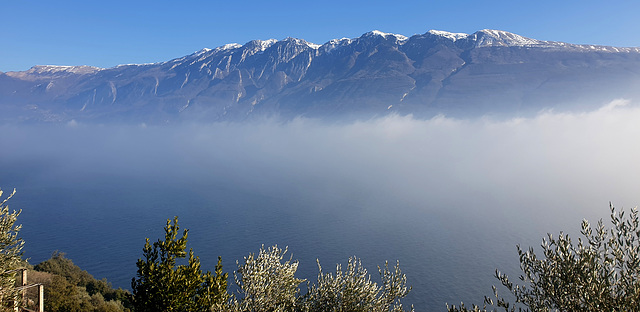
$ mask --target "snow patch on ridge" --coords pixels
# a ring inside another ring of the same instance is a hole
[[[321,45],[309,42],[303,39],[296,38],[290,37],[288,37],[284,39],[283,38],[282,42],[293,42],[298,45],[305,45],[310,48],[316,50],[314,49],[318,49]]]
[[[306,43],[310,48],[318,50],[316,49],[318,49],[322,46],[321,45],[309,42],[306,42]]]
[[[367,37],[380,36],[386,39],[387,39],[388,36],[392,36],[396,38],[397,41],[402,42],[408,40],[408,37],[404,36],[404,35],[389,33],[382,32],[378,30],[374,30],[364,34],[362,37]]]
[[[98,71],[103,70],[103,68],[88,66],[84,65],[80,66],[70,66],[48,65],[35,65],[26,72],[37,74],[49,74],[66,73],[81,74],[92,73]]]
[[[445,31],[435,30],[429,30],[427,33],[437,36],[443,37],[451,40],[455,42],[456,41],[458,40],[467,38],[470,34],[462,33],[454,33]]]
[[[235,49],[242,47],[242,45],[237,43],[230,43],[222,46],[218,47],[213,50],[215,54],[215,52],[223,51]]]
[[[513,33],[499,30],[483,29],[469,36],[469,39],[476,42],[476,47],[491,46],[533,46],[548,45],[548,42],[524,37]]]
[[[72,75],[81,75],[90,74],[104,70],[104,68],[83,65],[81,66],[70,66],[48,65],[36,65],[25,71],[7,72],[5,74],[10,77],[32,81],[43,79],[49,79]]]
[[[352,43],[353,40],[348,38],[342,38],[340,39],[333,39],[322,45],[319,49],[320,50],[325,53],[328,53],[334,50],[342,47],[347,46]]]
[[[269,39],[267,40],[254,40],[250,42],[257,44],[256,45],[260,48],[257,50],[261,51],[263,51],[265,50],[273,45],[279,41],[275,39]]]

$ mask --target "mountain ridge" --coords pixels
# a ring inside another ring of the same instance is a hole
[[[488,29],[483,29],[473,33],[474,34],[456,33],[432,29],[421,35],[417,34],[411,36],[423,36],[429,34],[449,39],[455,41],[472,37],[474,41],[482,41],[481,46],[486,46],[494,44],[504,46],[545,46],[550,47],[554,44],[561,46],[581,47],[590,50],[598,49],[604,52],[640,52],[640,47],[620,47],[590,44],[575,44],[556,41],[546,41],[528,38],[507,31]],[[263,44],[265,49],[269,47],[274,43],[280,41],[284,41],[292,39],[301,40],[313,47],[319,49],[328,45],[346,41],[350,43],[354,40],[365,36],[380,35],[384,37],[390,35],[405,41],[411,38],[400,34],[387,33],[377,30],[373,30],[362,35],[356,38],[348,38],[332,39],[322,44],[317,44],[298,38],[288,37],[281,40],[273,39],[262,40],[258,39],[252,40],[243,45],[238,43],[228,43],[218,47],[212,48],[203,48],[194,52],[191,54],[166,61],[153,63],[142,63],[120,64],[113,67],[99,67],[88,65],[34,65],[30,69],[23,71],[16,71],[0,72],[7,74],[28,72],[34,70],[42,70],[42,68],[55,68],[66,69],[79,67],[82,68],[91,68],[100,70],[113,68],[123,66],[135,66],[154,65],[161,64],[181,59],[191,55],[236,49],[252,43]],[[498,38],[503,37],[519,38],[508,42]],[[483,35],[490,34],[493,40],[488,41],[484,41]]]
[[[539,110],[544,99],[562,103],[580,100],[579,91],[587,90],[619,93],[622,97],[632,93],[636,81],[640,79],[640,48],[626,48],[591,45],[581,45],[532,39],[505,31],[485,29],[469,34],[433,30],[409,37],[374,30],[356,38],[333,39],[321,45],[290,37],[280,40],[253,40],[243,44],[232,43],[211,49],[205,48],[188,55],[163,62],[143,64],[128,64],[111,67],[37,65],[26,71],[0,73],[0,105],[9,113],[9,120],[114,120],[150,122],[171,122],[182,119],[219,120],[242,120],[254,115],[303,116],[335,118],[347,116],[374,116],[391,112],[427,116],[442,113],[452,115],[472,115]],[[568,93],[562,98],[553,93]]]

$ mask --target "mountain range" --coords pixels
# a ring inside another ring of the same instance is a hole
[[[0,73],[0,122],[67,122],[71,121],[102,122],[170,123],[184,121],[234,121],[273,116],[290,119],[299,116],[333,119],[369,118],[392,113],[428,117],[440,114],[452,116],[523,115],[546,109],[581,109],[598,105],[619,97],[632,98],[640,93],[640,49],[564,43],[538,40],[499,30],[482,30],[469,34],[431,30],[425,33],[409,37],[377,31],[368,32],[357,38],[334,39],[321,45],[294,38],[249,41],[244,44],[229,44],[212,49],[203,49],[190,55],[159,63],[121,65],[110,68],[83,66],[35,66],[25,71]]]

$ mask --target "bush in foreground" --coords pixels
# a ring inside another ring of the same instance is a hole
[[[494,299],[486,297],[483,308],[475,305],[468,309],[464,305],[447,307],[450,312],[459,311],[487,311],[487,305],[510,311],[640,311],[640,230],[638,212],[635,207],[627,216],[624,211],[616,212],[614,207],[610,204],[612,229],[606,229],[601,219],[594,228],[584,219],[582,223],[581,233],[584,238],[579,238],[575,245],[569,236],[562,233],[555,239],[550,233],[542,242],[543,258],[538,258],[531,247],[526,251],[517,247],[523,273],[519,278],[522,284],[514,284],[507,275],[496,271],[496,277],[515,299],[511,302],[499,296],[494,286]]]
[[[366,269],[362,267],[360,259],[351,256],[348,261],[347,269],[343,271],[341,266],[337,265],[335,274],[322,272],[322,269],[318,261],[319,272],[317,284],[311,287],[305,303],[306,310],[317,312],[349,311],[358,312],[380,312],[387,311],[400,312],[404,311],[403,306],[400,300],[406,296],[410,290],[406,285],[406,277],[401,271],[398,262],[391,271],[386,262],[384,269],[378,268],[382,281],[382,286],[370,280],[370,276]]]
[[[207,311],[223,305],[227,299],[227,274],[222,273],[221,259],[219,258],[214,274],[208,271],[202,272],[199,258],[195,256],[191,249],[188,254],[188,263],[184,265],[178,265],[177,260],[187,257],[186,249],[188,230],[184,230],[182,234],[178,239],[179,228],[177,216],[173,221],[167,220],[165,231],[165,239],[153,243],[147,238],[143,250],[144,258],[137,261],[137,277],[132,280],[132,285],[135,311],[188,311],[192,312],[201,311]]]
[[[5,308],[12,307],[14,302],[19,297],[19,291],[17,291],[15,286],[16,278],[16,273],[14,270],[18,267],[22,260],[22,249],[25,242],[17,236],[21,228],[21,225],[16,225],[17,218],[20,214],[22,210],[16,211],[10,211],[7,202],[15,193],[15,189],[8,197],[3,200],[1,198],[3,192],[0,188],[0,309]]]
[[[337,312],[404,312],[400,299],[404,298],[410,290],[406,285],[406,277],[401,271],[398,263],[391,271],[386,263],[384,269],[379,269],[382,280],[382,286],[375,283],[365,268],[361,265],[361,261],[355,257],[349,258],[347,268],[343,271],[341,265],[337,265],[335,273],[324,273],[318,262],[319,271],[317,284],[308,286],[308,294],[300,295],[299,285],[304,281],[294,277],[298,265],[297,261],[288,260],[284,261],[287,249],[282,250],[276,246],[266,249],[262,246],[257,256],[252,254],[245,258],[244,264],[239,264],[236,280],[240,288],[241,301],[233,306],[234,311],[268,312],[274,311]]]
[[[235,303],[234,310],[239,311],[267,312],[268,311],[294,311],[299,304],[299,296],[300,290],[298,285],[305,280],[299,279],[294,276],[298,266],[298,262],[290,259],[283,262],[287,249],[281,249],[276,246],[265,249],[263,245],[258,254],[251,254],[244,258],[244,264],[238,264],[238,270],[234,275],[236,283],[239,287],[239,291],[242,299],[240,303]]]
[[[190,250],[188,265],[177,265],[175,260],[186,257],[187,230],[178,238],[178,225],[176,217],[172,223],[169,219],[165,228],[165,239],[152,244],[147,240],[143,250],[145,258],[137,260],[138,273],[132,282],[135,311],[217,311],[240,312],[365,312],[404,312],[400,299],[405,297],[411,289],[406,287],[406,277],[401,271],[398,264],[391,271],[386,263],[384,269],[379,269],[382,280],[382,286],[375,283],[357,258],[351,258],[345,271],[338,265],[335,274],[323,272],[319,264],[318,283],[307,287],[308,292],[302,296],[299,286],[305,280],[294,277],[298,267],[298,262],[291,259],[285,260],[287,249],[282,249],[277,246],[266,248],[262,246],[257,254],[252,253],[245,257],[243,263],[237,262],[238,268],[234,275],[234,279],[238,287],[238,296],[230,295],[227,291],[227,274],[222,272],[220,258],[214,274],[201,272],[199,259]]]

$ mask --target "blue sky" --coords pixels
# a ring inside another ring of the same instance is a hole
[[[345,37],[353,38],[373,29],[410,36],[433,29],[470,33],[484,28],[505,30],[535,39],[619,46],[640,46],[640,20],[637,16],[640,11],[640,1],[569,1],[465,1],[461,0],[425,1],[367,1],[329,0],[308,2],[287,0],[257,1],[253,0],[239,1],[161,1],[112,0],[108,1],[82,1],[0,0],[0,71],[26,70],[34,65],[89,65],[101,67],[111,67],[119,64],[160,62],[183,56],[203,48],[214,48],[226,43],[243,43],[255,39],[280,39],[290,36],[321,44],[331,39]]]

